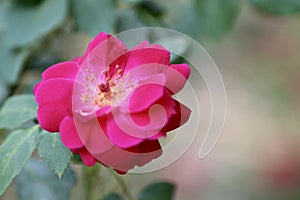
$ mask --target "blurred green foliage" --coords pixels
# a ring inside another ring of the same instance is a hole
[[[75,185],[76,181],[75,173],[72,169],[68,168],[63,176],[60,178],[46,167],[39,161],[32,158],[24,168],[16,180],[17,192],[19,200],[39,200],[43,199],[52,200],[63,200],[69,199],[71,188]]]
[[[119,194],[113,193],[111,193],[107,195],[101,200],[123,200],[123,199]]]
[[[291,14],[295,13],[300,12],[300,0],[250,0],[251,3],[259,9],[265,12],[268,12],[272,14],[285,15]]]
[[[23,130],[17,130],[11,133],[1,145],[0,152],[0,169],[1,167],[0,175],[1,179],[0,184],[0,196],[2,195],[7,187],[15,176],[20,173],[20,172],[30,157],[36,146],[38,141],[38,130],[39,130],[38,126],[34,126]]]
[[[42,66],[56,62],[58,60],[51,60],[43,64],[43,56],[38,56],[44,53],[51,54],[55,49],[53,51],[51,44],[61,37],[61,32],[74,33],[80,33],[94,36],[99,32],[103,31],[114,34],[128,29],[146,26],[159,26],[174,29],[190,36],[199,41],[206,39],[214,40],[218,40],[228,33],[233,26],[238,16],[242,1],[238,0],[189,0],[185,1],[179,0],[168,1],[150,0],[87,0],[83,1],[79,0],[2,0],[0,3],[0,55],[1,59],[0,64],[0,100],[5,98],[6,95],[12,94],[11,87],[18,85],[23,67],[31,67],[38,63]],[[277,14],[290,14],[300,11],[300,0],[248,0],[249,3],[260,10],[270,13]]]
[[[166,182],[156,182],[158,183],[153,183],[148,185],[140,191],[139,195],[138,196],[138,200],[172,200],[174,197],[175,187],[173,184]]]
[[[238,17],[242,4],[247,3],[260,12],[276,15],[288,15],[300,12],[300,0],[184,0],[161,1],[157,0],[0,0],[0,105],[6,98],[7,100],[0,111],[0,128],[8,131],[12,131],[2,144],[0,150],[0,160],[1,172],[0,193],[2,194],[14,177],[19,173],[38,143],[43,144],[38,146],[38,151],[46,165],[56,173],[61,176],[68,166],[72,154],[65,149],[58,139],[58,134],[48,134],[38,138],[37,126],[15,130],[11,129],[20,128],[22,124],[35,118],[36,106],[33,100],[33,96],[15,96],[7,99],[8,96],[20,93],[19,87],[28,88],[27,92],[31,92],[32,82],[37,82],[40,77],[40,72],[50,65],[58,61],[58,55],[63,48],[72,48],[59,43],[65,37],[81,34],[91,36],[103,31],[114,34],[130,29],[139,27],[154,26],[170,28],[188,35],[199,41],[207,40],[214,41],[221,39],[229,33]],[[41,199],[42,193],[35,193],[41,190],[55,199],[66,199],[75,181],[74,173],[67,169],[66,179],[62,175],[62,183],[53,173],[36,161],[30,161],[17,180],[19,199]],[[147,186],[139,193],[138,200],[154,199],[158,200],[160,198],[165,200],[173,198],[174,186],[168,183],[158,183]],[[22,81],[28,72],[33,79],[28,87]],[[104,199],[123,199],[118,194],[111,194]],[[49,153],[53,143],[60,150]],[[33,184],[27,184],[29,179]],[[61,186],[66,190],[61,190]]]
[[[8,98],[3,105],[0,110],[0,129],[4,129],[11,130],[18,128],[25,123],[36,118],[37,106],[34,98],[33,95],[25,94],[21,95],[16,95]]]
[[[71,162],[72,155],[71,151],[63,145],[63,144],[58,133],[50,133],[46,131],[42,130],[39,142],[37,149],[41,159],[46,165],[48,168],[58,175],[59,179],[62,176],[69,165],[70,160]]]

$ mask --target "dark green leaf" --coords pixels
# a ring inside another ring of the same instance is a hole
[[[39,4],[43,1],[45,0],[13,0],[14,2],[14,3],[24,6],[35,6]]]
[[[162,17],[162,16],[164,12],[164,8],[158,4],[154,2],[151,0],[143,0],[138,4],[138,8],[139,8],[144,12],[150,12],[148,13],[152,15],[157,18]]]
[[[0,110],[0,128],[7,129],[14,129],[19,127],[24,123],[29,120],[34,119],[36,116],[37,106],[34,98],[33,95],[28,94],[25,94],[21,95],[16,95],[9,98],[4,102],[4,104]]]
[[[123,199],[119,194],[113,193],[111,193],[107,195],[101,200],[123,200]]]
[[[201,31],[207,36],[214,39],[218,39],[219,38],[226,33],[231,29],[238,15],[240,9],[240,5],[241,1],[239,0],[208,0],[210,1],[204,0],[196,0],[196,3],[199,15],[199,19],[200,23],[196,23],[195,26],[202,26],[203,28]]]
[[[174,195],[175,187],[173,184],[165,182],[157,182],[159,183],[154,183],[147,186],[140,192],[138,196],[138,200],[172,200]]]
[[[2,103],[7,96],[8,94],[8,90],[5,84],[1,82],[0,83],[0,104],[2,104]]]
[[[131,9],[125,9],[119,12],[118,13],[117,25],[116,25],[118,33],[119,32],[120,32],[131,29],[135,28],[144,27],[145,27],[145,25],[137,15],[135,11]]]
[[[38,147],[38,152],[42,160],[47,166],[50,169],[60,177],[62,176],[64,172],[67,168],[71,159],[72,155],[71,151],[63,145],[61,141],[60,136],[58,133],[51,133],[44,131],[42,131],[42,133]]]
[[[26,59],[28,55],[28,50],[24,50],[14,51],[7,47],[2,44],[0,44],[0,59],[1,57],[0,64],[0,80],[7,84],[13,84],[17,81],[24,62]]]
[[[171,3],[167,1],[160,1],[156,0],[156,2],[160,4],[164,7],[165,11],[164,18],[164,22],[166,26],[193,37],[197,38],[201,29],[201,27],[199,24],[199,20],[198,11],[193,1],[187,1],[175,0]]]
[[[62,177],[61,180],[50,170],[43,165],[40,161],[36,160],[30,160],[16,180],[17,188],[17,193],[20,200],[65,200],[69,199],[70,191],[76,182],[76,178],[74,172],[69,168]]]
[[[30,157],[37,144],[39,132],[39,126],[35,126],[29,128],[15,131],[9,135],[0,147],[0,175],[1,179],[0,184],[0,196],[1,196],[14,177],[19,173]]]
[[[300,0],[249,0],[254,6],[263,11],[268,12],[273,14],[277,14],[281,15],[290,14],[298,12],[300,12]]]
[[[19,46],[28,44],[33,42],[40,38],[59,26],[67,16],[68,0],[46,0],[37,6],[17,6],[13,4],[7,4],[4,6],[3,13],[1,14],[3,18],[0,23],[4,23],[0,27],[2,28],[3,36],[3,41],[10,46]]]
[[[223,34],[228,32],[232,27],[237,17],[240,6],[241,0],[195,0],[187,1],[175,0],[172,4],[167,1],[157,1],[165,7],[166,11],[164,18],[166,25],[176,30],[191,36],[196,39],[207,37],[214,39],[220,38]]]
[[[113,33],[114,29],[115,22],[116,16],[116,12],[115,1],[111,0],[100,0],[102,1],[96,0],[73,0],[73,10],[74,16],[76,21],[75,22],[79,31],[90,35],[94,36],[98,33],[104,31],[104,32]]]

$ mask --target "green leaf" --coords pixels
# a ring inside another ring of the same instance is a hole
[[[116,14],[116,10],[115,1],[111,0],[100,0],[102,1],[96,0],[73,0],[73,10],[74,16],[76,21],[75,22],[79,31],[90,35],[94,36],[98,33],[104,31],[104,32],[113,33],[115,24]]]
[[[2,44],[0,44],[0,59],[1,57],[0,64],[0,80],[7,84],[13,84],[17,82],[20,72],[29,52],[28,49],[22,49],[18,51],[14,51],[8,47],[7,47]]]
[[[16,178],[17,192],[19,200],[65,200],[69,199],[70,191],[73,187],[76,181],[75,174],[73,170],[69,168],[60,180],[51,170],[50,170],[43,165],[40,161],[36,160],[30,160],[18,177]]]
[[[166,182],[157,182],[159,183],[154,183],[147,186],[140,192],[138,196],[138,200],[172,200],[174,195],[175,187],[173,184]]]
[[[39,4],[43,1],[45,0],[13,0],[14,2],[14,3],[24,6],[34,6]]]
[[[145,13],[146,12],[147,12],[151,15],[156,18],[158,18],[162,17],[164,12],[164,8],[159,4],[156,3],[151,0],[144,0],[140,1],[137,5],[137,8],[141,10],[141,11]]]
[[[119,194],[113,193],[111,193],[107,195],[101,200],[123,200],[123,199]]]
[[[202,27],[202,32],[207,36],[213,39],[217,39],[228,32],[232,28],[235,21],[238,15],[240,9],[241,1],[239,0],[208,0],[210,1],[204,0],[196,0],[196,5],[198,10],[199,18],[200,23],[195,24]]]
[[[171,28],[188,35],[193,37],[197,39],[199,37],[199,33],[202,27],[198,24],[200,20],[198,16],[198,11],[195,5],[194,6],[194,1],[189,1],[175,0],[171,3],[167,1],[162,1],[156,0],[157,3],[162,5],[163,6],[165,10],[164,17],[164,23],[165,23],[167,27]]]
[[[0,105],[1,105],[3,101],[7,96],[8,94],[8,90],[5,84],[3,84],[0,80]]]
[[[21,170],[26,163],[30,157],[37,144],[39,131],[39,126],[34,126],[29,128],[15,131],[10,134],[3,143],[0,147],[0,175],[1,179],[0,184],[0,196],[1,196],[12,180]]]
[[[146,26],[142,21],[137,15],[137,14],[134,10],[130,9],[125,9],[118,12],[117,20],[117,24],[116,27],[118,32],[120,32],[135,28],[144,27]]]
[[[10,46],[20,46],[32,43],[56,28],[63,22],[67,15],[68,0],[45,0],[40,4],[36,6],[19,6],[11,3],[11,4],[8,3],[3,6],[3,10],[1,16],[3,18],[0,23],[4,23],[0,26],[2,30],[3,41]]]
[[[255,7],[263,11],[268,12],[274,14],[283,15],[290,14],[298,12],[300,12],[300,0],[249,0]]]
[[[206,37],[213,39],[218,39],[226,33],[231,29],[236,19],[239,12],[241,1],[239,0],[189,0],[191,1],[174,0],[172,4],[167,1],[156,1],[161,4],[165,7],[166,11],[164,21],[169,27],[186,34],[196,39],[200,39]]]
[[[67,168],[71,159],[72,155],[71,151],[63,145],[61,141],[60,136],[58,133],[50,133],[46,131],[42,131],[42,135],[38,146],[38,153],[42,160],[47,166],[50,169],[60,177],[62,176],[64,172]]]
[[[9,98],[4,102],[4,104],[0,110],[0,129],[14,129],[19,127],[24,123],[29,120],[34,119],[36,116],[37,106],[34,98],[33,95],[25,94],[21,95],[16,95]]]

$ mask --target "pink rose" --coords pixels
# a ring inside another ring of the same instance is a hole
[[[170,52],[157,44],[149,45],[146,40],[130,50],[118,39],[105,33],[100,33],[89,45],[84,55],[71,61],[59,63],[48,68],[42,75],[42,81],[37,84],[34,89],[34,94],[39,107],[37,117],[40,124],[47,131],[60,133],[63,144],[74,153],[79,154],[86,165],[91,166],[98,162],[106,166],[111,167],[120,173],[124,173],[136,166],[142,166],[161,155],[162,151],[158,138],[166,136],[166,133],[177,128],[187,121],[192,111],[171,97],[182,89],[191,72],[187,64],[170,64]]]

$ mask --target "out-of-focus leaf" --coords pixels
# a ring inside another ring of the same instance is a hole
[[[123,200],[123,199],[119,194],[113,193],[111,193],[107,195],[101,200]]]
[[[240,9],[240,5],[241,1],[239,0],[208,0],[210,1],[204,0],[196,0],[197,9],[198,9],[200,23],[196,23],[196,27],[198,25],[203,26],[202,31],[207,36],[213,39],[217,39],[219,38],[226,33],[231,29],[238,15]]]
[[[42,131],[42,133],[38,147],[38,152],[42,160],[47,166],[50,169],[60,177],[61,177],[67,168],[71,159],[72,155],[71,151],[62,144],[60,137],[58,133],[51,133],[44,131]]]
[[[172,3],[165,1],[157,1],[160,3],[166,8],[166,12],[163,19],[167,26],[181,32],[186,34],[196,39],[207,37],[214,39],[218,39],[222,35],[230,30],[237,17],[240,6],[241,0],[196,0],[186,1],[176,0]]]
[[[34,6],[39,4],[43,1],[45,0],[13,0],[14,2],[14,3],[25,6]]]
[[[100,0],[102,1],[96,0],[72,0],[73,11],[75,18],[75,22],[79,31],[90,35],[94,36],[98,33],[104,31],[104,32],[113,33],[115,24],[116,14],[116,10],[115,1],[111,0]]]
[[[155,26],[155,27],[163,25],[161,23],[161,18],[164,14],[165,9],[164,8],[163,6],[156,2],[152,0],[143,0],[141,1],[135,5],[134,9],[141,20],[142,21],[148,26]]]
[[[0,175],[1,179],[0,184],[0,196],[1,196],[14,177],[19,173],[30,157],[37,144],[38,139],[39,126],[35,126],[29,128],[15,131],[9,135],[0,147]],[[28,186],[29,185],[27,181]]]
[[[24,62],[26,59],[28,55],[28,50],[26,49],[22,49],[17,51],[13,51],[13,50],[7,47],[2,44],[0,44],[0,80],[7,84],[13,84],[17,81]]]
[[[30,160],[23,170],[17,178],[16,180],[17,188],[17,193],[20,200],[65,200],[69,199],[70,191],[74,185],[76,181],[75,174],[73,170],[69,168],[62,177],[60,180],[52,171],[45,167],[40,161],[36,160]]]
[[[17,128],[27,121],[35,118],[36,116],[37,106],[35,101],[33,95],[28,94],[24,94],[22,95],[16,95],[9,98],[5,101],[1,109],[0,110],[0,128],[7,129],[12,129]]]
[[[174,196],[175,187],[174,185],[167,182],[160,182],[158,183],[154,183],[147,186],[140,192],[138,196],[138,200],[172,200]]]
[[[255,7],[263,11],[268,12],[274,14],[283,15],[290,14],[298,12],[300,12],[300,0],[249,0]]]
[[[1,105],[3,101],[6,97],[8,94],[8,90],[5,84],[0,81],[0,105]]]
[[[167,37],[157,38],[159,39],[152,41],[155,43],[160,44],[165,47],[165,48],[170,50],[171,49],[176,49],[177,51],[176,53],[180,55],[183,55],[187,50],[189,46],[189,45],[188,41],[185,38],[181,37],[177,37],[173,36],[171,37]],[[171,56],[171,60],[175,59],[174,58],[172,54]]]
[[[59,26],[63,21],[67,14],[68,4],[68,0],[46,0],[37,6],[19,6],[12,4],[5,4],[2,15],[3,20],[0,20],[2,31],[3,40],[7,45],[12,46],[19,46],[28,44],[33,42],[40,38]]]
[[[143,0],[138,4],[138,8],[139,7],[145,11],[148,12],[155,17],[161,17],[163,15],[164,11],[163,7],[150,0]]]
[[[202,21],[200,20],[198,15],[198,11],[195,5],[194,1],[187,1],[175,0],[171,3],[168,1],[160,1],[156,0],[157,3],[162,5],[164,7],[165,11],[164,15],[163,20],[166,26],[173,29],[198,39],[201,28],[199,21]]]
[[[121,0],[122,2],[129,3],[137,3],[143,0]]]
[[[142,22],[134,11],[135,10],[125,9],[127,10],[123,10],[118,13],[117,26],[117,32],[120,32],[135,28],[144,27],[145,27],[145,24]]]

